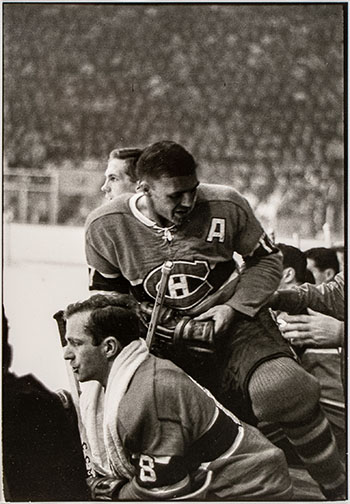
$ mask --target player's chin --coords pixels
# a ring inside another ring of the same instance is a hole
[[[189,214],[189,212],[175,212],[173,215],[172,221],[177,225],[181,224],[186,218]]]

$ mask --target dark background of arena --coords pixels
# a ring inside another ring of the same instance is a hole
[[[109,151],[116,147],[143,146],[161,139],[172,139],[185,145],[199,162],[202,181],[231,184],[246,196],[265,226],[281,234],[317,237],[326,221],[335,236],[341,239],[344,227],[344,21],[348,17],[346,4],[79,4],[4,4],[3,8],[4,128],[5,216],[9,221],[82,225],[88,212],[102,201],[99,193]]]

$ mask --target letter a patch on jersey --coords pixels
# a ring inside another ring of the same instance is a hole
[[[211,242],[212,242],[215,237],[216,240],[217,238],[220,243],[223,243],[225,239],[225,223],[226,225],[225,219],[221,218],[212,218],[210,227],[208,235],[206,241]]]

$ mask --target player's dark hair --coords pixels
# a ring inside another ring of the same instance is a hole
[[[195,174],[197,166],[193,156],[182,146],[172,141],[159,141],[145,148],[142,153],[137,162],[136,171],[137,169],[137,176],[139,180],[149,177],[157,180],[163,176],[168,177],[189,176]]]
[[[118,148],[112,150],[109,155],[109,160],[118,159],[125,161],[126,165],[126,169],[125,172],[131,181],[131,182],[136,183],[138,179],[136,173],[136,164],[142,152],[142,149],[136,148]]]
[[[320,271],[324,271],[329,268],[334,270],[335,274],[339,272],[340,268],[339,263],[337,256],[336,251],[331,248],[321,247],[316,247],[306,250],[305,253],[306,257],[315,261],[315,265]]]
[[[113,336],[120,342],[123,347],[127,346],[130,342],[140,337],[139,323],[139,319],[137,315],[137,303],[128,295],[117,294],[115,295],[105,295],[97,294],[83,301],[71,304],[66,309],[63,316],[66,320],[74,314],[84,312],[91,312],[84,329],[92,338],[93,344],[97,346],[101,344],[104,339],[109,336]]]
[[[290,267],[294,269],[295,273],[295,277],[298,282],[302,283],[306,282],[310,278],[307,274],[307,262],[305,254],[299,249],[293,246],[282,243],[275,244],[282,252],[283,258],[283,268],[286,268]]]
[[[315,284],[316,282],[313,274],[307,267],[306,271],[306,275],[305,282],[312,284]]]

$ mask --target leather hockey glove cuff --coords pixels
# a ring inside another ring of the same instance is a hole
[[[156,331],[156,343],[171,345],[178,349],[189,349],[197,352],[212,353],[215,351],[214,332],[214,321],[197,321],[188,316],[183,316],[183,314],[170,308],[163,307],[159,319]],[[143,324],[147,327],[151,317],[153,307],[153,303],[143,302],[140,305],[139,315]]]

